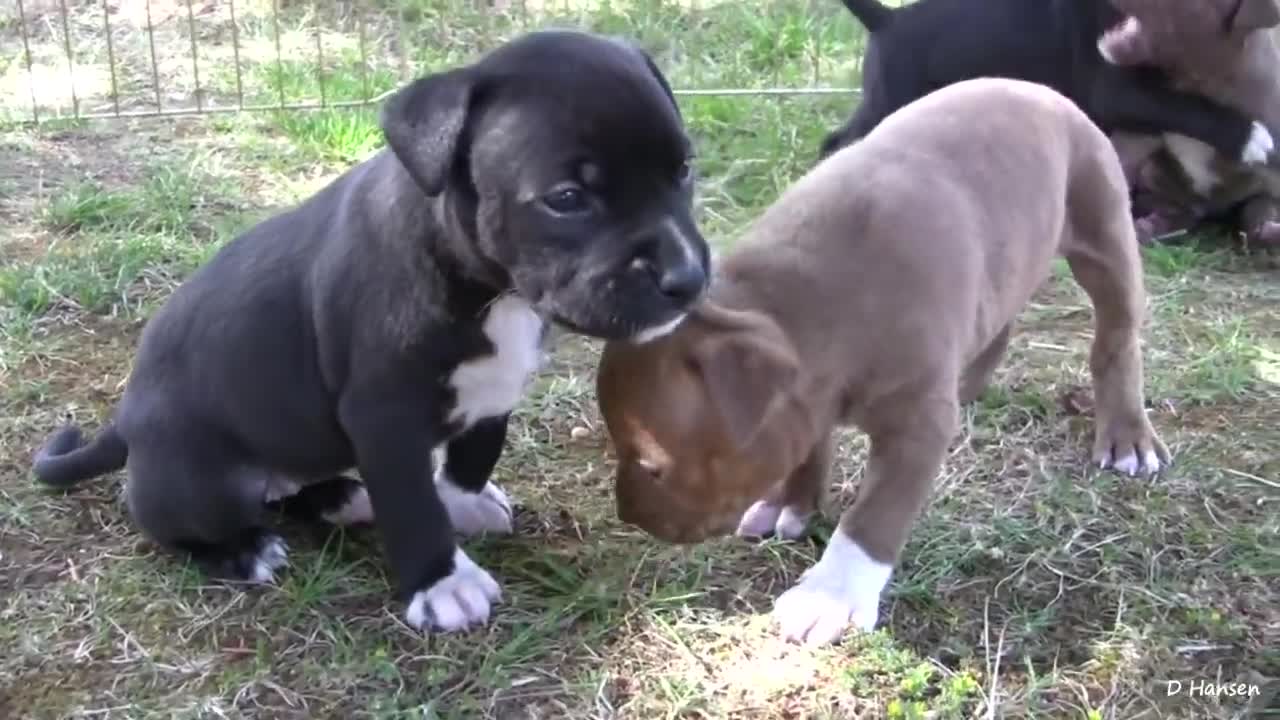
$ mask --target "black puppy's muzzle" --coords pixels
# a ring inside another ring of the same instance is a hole
[[[646,273],[660,294],[671,302],[674,307],[685,308],[701,296],[708,284],[709,268],[708,252],[704,241],[698,233],[681,230],[674,222],[667,221],[668,227],[653,233],[639,243],[637,251],[630,261],[630,266],[633,270]]]
[[[601,243],[606,251],[613,250],[606,261],[596,264],[588,257],[562,265],[563,280],[545,300],[547,308],[559,323],[579,333],[608,340],[617,340],[659,336],[670,331],[705,293],[710,284],[711,261],[708,245],[692,223],[667,216],[612,243]]]

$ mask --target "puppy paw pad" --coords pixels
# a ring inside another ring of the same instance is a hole
[[[739,523],[736,533],[739,537],[757,538],[766,536],[770,532],[774,530],[782,512],[782,507],[761,500],[756,502],[745,511]]]
[[[455,531],[465,536],[471,536],[484,533],[493,534],[510,534],[514,531],[512,507],[508,496],[502,489],[492,482],[488,483],[478,494],[461,489],[446,479],[437,483],[441,498],[446,506],[449,517]]]
[[[249,581],[261,584],[271,583],[274,579],[274,571],[288,565],[288,547],[284,540],[277,536],[271,535],[265,537],[252,561]]]
[[[1261,163],[1267,160],[1274,148],[1274,140],[1269,130],[1259,122],[1254,120],[1249,137],[1241,156],[1243,162],[1252,164]]]
[[[454,632],[475,625],[481,625],[488,621],[492,605],[501,601],[501,588],[490,574],[471,560],[459,549],[454,552],[454,572],[429,588],[415,593],[405,613],[406,622],[415,629],[422,630],[429,627],[445,632]]]

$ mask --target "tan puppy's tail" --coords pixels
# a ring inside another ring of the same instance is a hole
[[[870,33],[876,32],[888,24],[892,17],[894,10],[876,0],[841,0],[844,5]]]

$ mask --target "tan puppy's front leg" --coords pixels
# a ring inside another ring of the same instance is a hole
[[[829,431],[818,442],[803,463],[793,471],[773,494],[754,503],[743,515],[736,532],[740,537],[765,537],[771,530],[777,538],[796,539],[803,535],[814,512],[818,509],[828,481],[834,442],[833,434]]]
[[[917,402],[910,411],[895,410],[896,422],[880,425],[885,415],[872,410],[868,415],[875,418],[878,426],[871,434],[871,449],[863,484],[855,504],[845,512],[818,562],[804,573],[797,584],[779,596],[772,612],[784,638],[815,646],[836,641],[850,624],[865,632],[875,629],[880,598],[916,518],[924,507],[958,425],[955,385],[944,400],[936,393],[927,402]]]
[[[1090,363],[1096,409],[1093,459],[1102,469],[1111,468],[1129,475],[1154,474],[1171,461],[1169,452],[1154,430],[1145,412],[1143,368],[1139,337],[1144,308],[1144,295],[1140,262],[1135,244],[1118,239],[1114,242],[1081,250],[1067,255],[1073,276],[1091,298],[1095,316],[1095,337],[1091,348]]]

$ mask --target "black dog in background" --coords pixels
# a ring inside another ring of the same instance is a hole
[[[127,465],[126,502],[135,521],[162,546],[188,554],[211,575],[264,583],[286,562],[286,545],[268,526],[267,502],[277,501],[336,522],[375,522],[406,601],[409,624],[451,630],[486,621],[500,595],[499,584],[458,547],[453,532],[511,531],[510,503],[488,479],[504,445],[508,417],[540,361],[543,333],[550,322],[599,339],[648,338],[672,329],[707,287],[709,250],[692,219],[691,149],[674,97],[662,74],[643,51],[622,42],[580,32],[544,31],[520,36],[471,65],[424,77],[401,89],[384,107],[381,121],[389,145],[295,208],[266,220],[229,243],[177,289],[144,329],[131,376],[112,419],[87,446],[75,425],[61,429],[38,451],[34,471],[43,483],[64,487]],[[364,485],[340,474],[357,467]]]
[[[1124,18],[1107,0],[921,0],[893,9],[875,0],[842,0],[844,6],[868,29],[869,39],[863,62],[861,103],[848,122],[825,138],[819,154],[824,157],[864,136],[891,112],[936,89],[966,79],[989,76],[1019,79],[1047,85],[1074,101],[1105,133],[1122,130],[1146,134],[1173,132],[1201,140],[1225,155],[1250,163],[1264,162],[1273,150],[1273,138],[1261,123],[1205,97],[1173,90],[1159,70],[1145,67],[1122,67],[1106,63],[1097,48],[1099,36]]]

